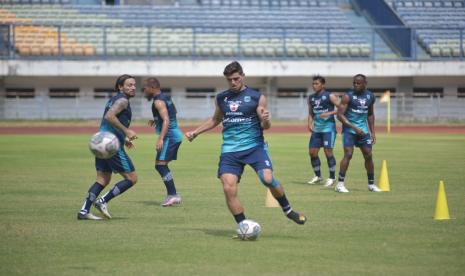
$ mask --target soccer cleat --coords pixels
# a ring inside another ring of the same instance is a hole
[[[83,213],[79,212],[77,215],[77,219],[80,220],[102,220],[102,218],[94,215],[91,213]]]
[[[314,176],[309,182],[308,180],[308,184],[316,184],[320,183],[323,179],[322,177]]]
[[[305,223],[307,220],[306,216],[304,214],[298,213],[292,210],[287,214],[286,215],[287,217],[292,220],[296,223],[301,225],[305,224]]]
[[[107,203],[101,198],[100,198],[94,202],[94,205],[97,210],[99,210],[102,215],[109,219],[111,219],[112,218],[108,210]]]
[[[182,200],[181,196],[177,194],[175,195],[168,195],[165,199],[161,205],[163,207],[173,206],[174,205],[181,204]]]
[[[382,190],[380,188],[373,184],[374,185],[368,185],[368,190],[372,192],[382,192]]]
[[[335,179],[328,178],[325,183],[324,186],[326,188],[327,188],[331,187],[334,183]]]
[[[344,185],[343,183],[338,183],[335,187],[335,192],[346,193],[350,192],[349,191]]]

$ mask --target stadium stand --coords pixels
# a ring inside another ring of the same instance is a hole
[[[419,44],[423,47],[425,51],[433,57],[456,57],[463,56],[465,49],[465,39],[463,30],[465,26],[465,1],[437,1],[429,0],[427,1],[389,1],[390,6],[399,16],[407,26],[417,28],[416,33]]]
[[[270,5],[265,9],[252,0],[247,7],[240,2],[231,2],[242,6],[232,9],[226,5],[218,5],[202,3],[194,5],[180,6],[122,6],[26,4],[0,4],[1,24],[14,24],[16,32],[21,33],[14,39],[16,52],[21,56],[36,55],[54,55],[58,54],[80,56],[89,55],[182,57],[187,56],[216,57],[222,56],[265,57],[354,57],[369,57],[372,48],[367,39],[358,32],[354,32],[349,19],[339,6],[333,3],[310,1],[298,1],[299,5],[287,5],[272,5],[276,1],[269,1]],[[52,42],[44,44],[44,36],[55,37]],[[26,50],[23,40],[35,46]],[[21,26],[32,24],[34,27]]]

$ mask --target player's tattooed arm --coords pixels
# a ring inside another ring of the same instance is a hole
[[[128,107],[129,101],[129,100],[125,98],[121,98],[114,102],[113,104],[107,112],[105,116],[105,119],[114,127],[120,130],[125,133],[125,134],[129,140],[133,140],[137,138],[136,133],[133,131],[127,128],[118,120],[117,115],[121,112]]]
[[[269,129],[271,126],[271,117],[270,112],[266,109],[267,105],[266,104],[266,100],[265,96],[261,95],[259,101],[259,103],[257,109],[257,114],[259,118],[261,123],[261,127],[264,129]]]
[[[168,113],[165,102],[164,102],[160,100],[156,100],[153,104],[158,111],[162,119],[162,126],[159,137],[157,141],[156,148],[157,151],[161,151],[163,147],[163,141],[168,131],[170,122]]]
[[[367,116],[368,126],[371,134],[372,140],[372,144],[375,144],[376,142],[375,125],[374,105],[375,104],[371,104],[369,107],[368,112],[368,118]]]
[[[356,134],[360,135],[364,134],[362,130],[356,127],[349,121],[345,115],[349,102],[349,97],[348,95],[344,95],[338,107],[337,112],[337,117],[340,122],[345,126],[353,129],[356,133]]]
[[[212,117],[210,118],[201,125],[196,129],[194,131],[186,132],[185,134],[186,138],[190,141],[193,141],[196,137],[202,133],[210,130],[217,126],[221,123],[223,118],[223,114],[220,109],[216,101],[215,102],[215,111]]]

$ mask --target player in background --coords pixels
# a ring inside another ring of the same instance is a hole
[[[111,216],[108,210],[107,203],[116,196],[120,195],[137,183],[137,176],[135,169],[131,160],[125,151],[124,146],[121,146],[119,151],[115,155],[109,159],[103,159],[95,158],[95,164],[97,176],[95,182],[88,191],[87,196],[81,209],[77,216],[78,219],[100,220],[101,218],[90,213],[90,209],[92,204],[109,220]],[[107,102],[104,112],[99,131],[107,131],[112,133],[118,137],[121,145],[124,145],[130,149],[134,148],[133,140],[137,138],[136,133],[129,128],[131,121],[132,114],[129,99],[135,96],[136,88],[136,82],[134,77],[125,74],[118,77],[115,85],[115,89],[118,93]],[[112,189],[99,199],[96,199],[102,191],[110,182],[112,176],[112,172],[120,174],[124,179],[116,184]]]
[[[308,118],[308,128],[311,133],[311,137],[309,143],[309,152],[311,163],[315,176],[307,183],[312,184],[320,183],[323,179],[320,169],[321,163],[318,155],[320,148],[323,147],[329,169],[329,177],[325,182],[324,187],[331,187],[335,181],[336,160],[333,154],[333,150],[337,132],[336,131],[335,115],[340,101],[336,95],[325,90],[325,78],[321,76],[314,76],[313,79],[312,86],[315,93],[311,95],[308,100],[309,115]]]
[[[368,180],[368,190],[374,192],[382,192],[374,183],[374,166],[372,156],[372,145],[376,143],[374,123],[375,119],[374,110],[375,97],[373,93],[366,89],[367,82],[366,75],[358,74],[353,77],[353,90],[348,91],[342,98],[341,103],[338,109],[338,119],[343,123],[343,138],[344,156],[340,164],[339,177],[335,190],[337,192],[345,193],[349,192],[344,185],[345,176],[354,150],[354,146],[359,147],[364,157]]]
[[[214,115],[195,130],[186,133],[186,137],[191,141],[201,134],[223,123],[223,129],[222,133],[223,139],[222,150],[219,163],[218,176],[222,182],[227,206],[238,224],[246,219],[243,208],[237,196],[239,182],[245,165],[250,165],[256,172],[261,182],[268,188],[279,203],[285,215],[290,219],[299,224],[303,224],[307,221],[305,216],[294,211],[288,201],[283,188],[273,175],[272,164],[263,135],[263,129],[269,129],[271,125],[270,114],[266,107],[266,98],[259,92],[247,87],[243,82],[245,77],[241,65],[237,62],[232,62],[225,68],[223,73],[229,85],[229,90],[222,92],[216,96]]]
[[[161,91],[159,79],[154,78],[150,78],[146,80],[144,87],[144,92],[145,96],[148,100],[152,100],[152,108],[153,120],[148,121],[150,126],[155,126],[155,130],[158,135],[158,139],[156,145],[155,169],[160,175],[165,185],[167,192],[167,196],[161,205],[164,207],[182,203],[181,196],[177,193],[174,181],[170,169],[167,167],[169,162],[177,159],[177,153],[182,141],[183,134],[179,127],[178,127],[176,115],[177,111],[175,106],[170,97]]]

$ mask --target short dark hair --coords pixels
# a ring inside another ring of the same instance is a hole
[[[232,62],[226,66],[223,72],[224,77],[225,76],[229,76],[235,73],[243,74],[243,69],[241,65],[236,61],[234,61]]]
[[[160,88],[160,82],[157,78],[153,77],[151,77],[146,80],[146,84],[151,86],[152,87],[156,88]]]
[[[124,75],[119,76],[116,81],[115,86],[115,91],[119,91],[119,86],[123,86],[126,80],[129,79],[136,79],[132,76],[127,74],[122,74]]]
[[[357,74],[353,77],[355,78],[353,79],[358,78],[360,77],[364,79],[365,82],[367,79],[365,75],[363,74]]]
[[[324,77],[319,75],[314,75],[316,76],[313,76],[312,80],[314,81],[318,80],[321,84],[325,84],[326,82],[326,81]]]

